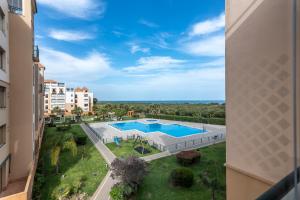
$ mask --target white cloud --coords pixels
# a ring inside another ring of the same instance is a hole
[[[41,48],[41,59],[42,63],[46,66],[46,79],[54,79],[70,83],[71,82],[76,82],[87,83],[91,81],[99,80],[102,77],[104,77],[109,74],[113,71],[110,66],[110,62],[108,58],[104,55],[95,51],[91,52],[90,54],[85,57],[81,58],[74,56],[64,52],[58,51],[48,48]]]
[[[49,32],[49,37],[50,37],[57,40],[70,41],[68,42],[76,41],[80,41],[84,40],[93,39],[94,37],[94,36],[88,33],[79,31],[67,30],[58,30],[54,29]]]
[[[183,44],[182,45],[181,50],[190,54],[198,56],[224,56],[225,54],[225,39],[224,35],[213,35],[215,36],[210,36],[199,39],[195,39],[188,41]]]
[[[136,52],[149,53],[150,52],[150,48],[143,48],[136,44],[132,43],[128,45],[130,46],[130,52],[133,54],[138,53]]]
[[[189,33],[189,36],[194,36],[203,35],[215,32],[220,30],[224,28],[225,26],[225,15],[223,12],[221,15],[215,18],[206,20],[206,21],[199,22],[193,25]]]
[[[188,34],[185,34],[180,38],[179,43],[180,44],[179,49],[180,51],[196,56],[225,56],[225,38],[224,33],[219,32],[224,28],[225,24],[225,14],[223,13],[217,17],[200,22],[193,25]]]
[[[151,28],[158,28],[159,27],[156,23],[148,21],[144,19],[140,19],[138,22],[141,24]]]
[[[123,69],[127,72],[134,73],[148,72],[153,71],[151,72],[158,71],[164,71],[169,70],[169,69],[178,67],[182,64],[186,62],[185,60],[174,59],[174,58],[167,56],[153,56],[149,57],[143,57],[138,60],[136,66],[131,66]]]
[[[101,16],[105,11],[105,3],[101,0],[75,0],[77,1],[71,0],[39,0],[38,3],[44,5],[51,7],[51,8],[56,10],[62,14],[72,17],[84,19],[88,19],[93,18],[96,16]]]

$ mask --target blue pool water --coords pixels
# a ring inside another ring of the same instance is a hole
[[[194,128],[177,124],[172,124],[166,125],[158,123],[144,124],[145,123],[135,122],[123,122],[119,123],[115,123],[110,125],[122,131],[131,130],[136,130],[141,131],[145,133],[156,132],[161,132],[169,135],[175,137],[181,137],[190,135],[195,134],[200,134],[206,132],[205,130],[201,129]]]

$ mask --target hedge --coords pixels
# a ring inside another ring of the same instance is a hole
[[[194,122],[210,124],[223,125],[225,125],[225,119],[223,118],[200,118],[188,116],[184,116],[170,115],[166,115],[162,114],[156,115],[148,114],[147,113],[146,118],[164,119],[168,120],[183,121]]]
[[[199,152],[195,150],[192,150],[188,151],[183,151],[177,154],[176,153],[177,162],[184,166],[190,165],[195,163],[199,161],[201,157],[201,156],[200,152]]]
[[[187,168],[177,168],[172,171],[170,176],[171,182],[173,186],[190,187],[193,185],[194,179],[194,175],[191,169]]]

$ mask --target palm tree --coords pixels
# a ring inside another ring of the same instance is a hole
[[[72,114],[76,114],[74,115],[81,117],[81,115],[83,112],[82,108],[77,106],[74,106],[76,107],[72,110]]]
[[[69,150],[71,153],[73,157],[77,155],[77,146],[72,133],[68,133],[67,134],[57,135],[56,136],[51,143],[52,145],[50,146],[53,146],[50,152],[50,155],[51,165],[56,167],[56,174],[60,173],[59,172],[59,169],[60,157],[62,150]]]
[[[63,114],[63,110],[61,109],[57,106],[58,107],[54,107],[51,111],[52,114],[57,115],[62,115]]]
[[[101,115],[101,119],[104,120],[105,120],[106,117],[108,112],[106,108],[104,107],[100,108],[98,107],[95,111],[96,114],[99,118]]]
[[[160,105],[158,104],[153,104],[155,105],[150,105],[150,112],[154,115],[158,115],[160,112]]]
[[[204,185],[205,185],[209,188],[211,189],[211,196],[212,200],[215,200],[216,198],[216,191],[218,187],[218,183],[217,178],[210,178],[208,174],[209,173],[204,173],[200,176],[202,176],[202,180]]]

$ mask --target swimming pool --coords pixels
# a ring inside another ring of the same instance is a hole
[[[115,123],[110,125],[122,131],[132,130],[136,130],[141,131],[145,133],[157,132],[161,132],[174,137],[181,137],[190,135],[195,134],[199,134],[208,132],[202,129],[194,128],[177,124],[168,124],[168,125],[157,123],[146,124],[139,122],[123,122],[119,123]]]

